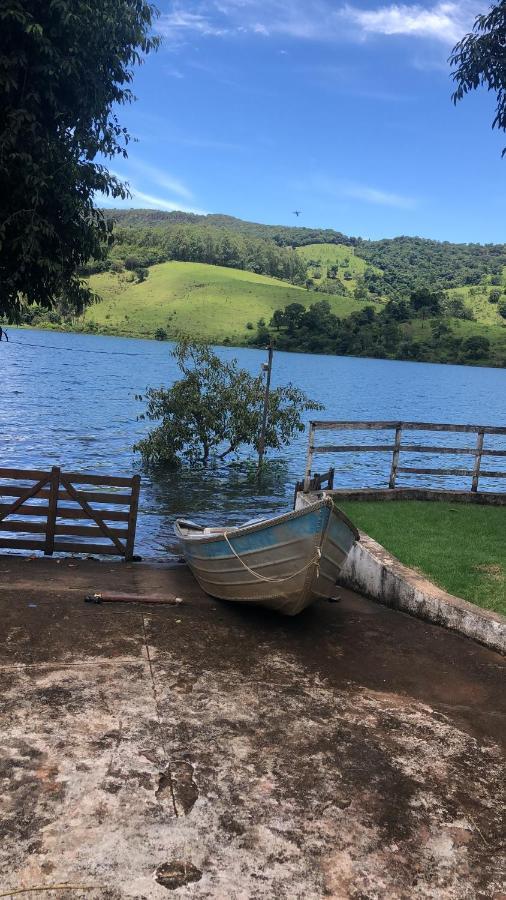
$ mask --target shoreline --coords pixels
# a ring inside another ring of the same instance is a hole
[[[296,350],[276,349],[274,344],[275,353],[327,358],[381,361],[392,363],[408,363],[439,366],[477,369],[490,369],[496,371],[506,370],[506,365],[494,365],[488,361],[484,362],[479,361],[457,362],[430,360],[403,359],[379,356],[356,356],[351,354],[313,353],[308,350]],[[158,340],[151,334],[135,334],[128,332],[124,332],[101,330],[94,331],[78,328],[63,328],[37,323],[36,325],[20,324],[12,324],[7,326],[9,330],[30,331],[37,331],[64,334],[75,334],[83,336],[117,338],[124,340],[131,340],[148,341],[161,344],[176,344],[179,335],[169,336],[163,340]],[[211,340],[209,345],[226,349],[261,351],[265,348],[248,344],[236,344]]]

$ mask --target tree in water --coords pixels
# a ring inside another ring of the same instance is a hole
[[[141,417],[158,423],[150,433],[135,446],[146,464],[174,469],[184,463],[192,465],[206,465],[212,456],[221,460],[244,447],[258,448],[265,388],[262,375],[254,376],[244,369],[238,367],[236,360],[228,361],[221,359],[208,344],[181,339],[172,352],[182,375],[170,388],[149,388],[146,394],[147,405],[146,412]],[[270,390],[265,448],[278,449],[289,444],[295,433],[305,431],[300,415],[305,411],[322,409],[321,404],[310,400],[302,390],[290,384]]]

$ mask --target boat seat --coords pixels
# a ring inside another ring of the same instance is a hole
[[[178,519],[177,522],[180,528],[183,528],[190,531],[198,531],[203,532],[205,531],[204,527],[192,521],[183,519]]]

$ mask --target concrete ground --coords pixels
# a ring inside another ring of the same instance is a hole
[[[214,601],[202,594],[186,569],[74,560],[29,560],[0,558],[0,897],[112,900],[177,897],[287,900],[403,898],[505,898],[504,821],[505,659],[470,641],[342,590],[339,603],[320,603],[294,620]],[[105,589],[177,594],[184,601],[175,607],[83,603],[85,592]]]

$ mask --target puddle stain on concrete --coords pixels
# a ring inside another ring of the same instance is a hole
[[[167,889],[174,890],[184,885],[199,881],[202,876],[202,872],[191,863],[178,860],[164,863],[157,868],[155,878],[157,882]]]
[[[198,797],[198,790],[194,780],[194,769],[190,763],[183,761],[176,761],[171,763],[171,767],[160,775],[156,796],[160,803],[173,805],[176,816],[189,815]]]

